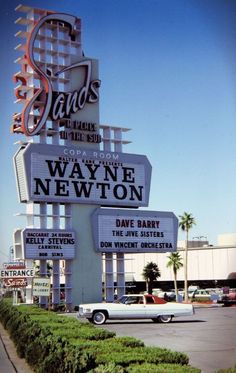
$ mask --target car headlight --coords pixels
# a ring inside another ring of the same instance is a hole
[[[91,309],[89,308],[81,308],[83,307],[79,308],[79,313],[82,314],[91,313]]]
[[[84,309],[84,313],[91,313],[91,309],[87,308],[88,309]]]

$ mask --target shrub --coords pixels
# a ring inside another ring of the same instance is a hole
[[[153,364],[145,363],[141,365],[131,365],[131,366],[127,368],[126,372],[129,373],[151,373],[149,372],[156,373],[200,373],[201,371],[200,369],[191,367],[189,366],[182,366],[175,364],[159,364],[157,365]]]
[[[92,371],[90,372],[93,373],[124,373],[125,371],[121,366],[117,366],[113,363],[109,363],[105,365],[100,365]]]
[[[43,373],[47,372],[54,373],[74,373],[79,372],[84,373],[88,372],[101,373],[141,373],[145,372],[162,373],[197,373],[200,371],[187,365],[189,360],[186,354],[156,347],[145,347],[143,342],[132,337],[115,337],[115,333],[96,327],[92,324],[80,322],[74,318],[64,317],[53,312],[41,309],[36,306],[21,305],[16,307],[5,301],[0,301],[0,320],[8,331],[16,346],[18,354],[22,357],[25,357],[30,366],[38,373]]]

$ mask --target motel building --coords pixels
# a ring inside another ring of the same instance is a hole
[[[217,245],[211,245],[208,241],[198,240],[193,240],[188,242],[188,279],[189,285],[197,285],[202,288],[221,287],[225,286],[236,287],[236,233],[218,235]],[[144,284],[142,276],[142,272],[145,265],[151,261],[158,264],[162,276],[158,279],[156,287],[166,290],[174,288],[174,280],[172,268],[166,268],[169,253],[147,254],[126,255],[126,283],[133,283]],[[177,273],[178,288],[183,288],[184,282],[184,271],[183,266]],[[178,241],[177,248],[184,260],[186,241]]]

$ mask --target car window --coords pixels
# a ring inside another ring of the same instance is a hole
[[[127,304],[140,304],[142,300],[142,297],[136,296],[128,296],[125,302]]]
[[[113,302],[115,303],[120,303],[125,304],[127,300],[127,296],[123,296],[118,299]]]
[[[151,297],[146,297],[146,303],[151,304],[155,303],[154,302],[154,299]]]

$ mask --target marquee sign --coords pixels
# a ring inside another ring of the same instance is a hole
[[[103,252],[143,253],[149,253],[172,252],[177,250],[178,218],[171,212],[147,211],[139,211],[115,209],[96,209],[92,217],[93,233],[96,251]]]
[[[97,124],[93,123],[85,129],[70,119],[72,114],[84,109],[87,104],[94,104],[98,102],[99,98],[99,94],[98,90],[101,83],[97,76],[97,61],[83,56],[81,48],[81,39],[80,41],[81,28],[80,19],[72,15],[61,13],[46,12],[48,14],[36,20],[33,28],[29,33],[25,46],[25,53],[22,62],[22,71],[14,75],[15,83],[19,82],[21,83],[15,90],[15,94],[18,101],[24,103],[22,112],[14,116],[14,122],[12,126],[12,132],[19,133],[23,133],[27,136],[32,136],[37,135],[46,130],[48,136],[50,131],[46,129],[46,123],[48,120],[57,123],[58,127],[65,127],[65,130],[59,132],[62,139],[69,139],[72,141],[80,141],[97,143],[101,142],[101,137],[97,132]],[[76,77],[77,87],[72,87],[71,82],[75,81],[73,73],[76,73]],[[34,89],[32,91],[32,76],[35,82]]]
[[[75,235],[74,231],[62,230],[58,229],[24,229],[22,232],[22,239],[23,247],[26,259],[32,259],[36,260],[45,259],[51,260],[60,259],[73,259],[75,255]]]
[[[35,201],[70,203],[82,203],[112,206],[136,207],[148,205],[150,188],[151,166],[146,156],[121,153],[117,153],[85,149],[81,149],[71,146],[70,147],[39,144],[34,143],[21,148],[14,157],[14,161],[20,202]]]

